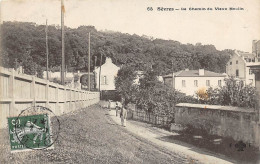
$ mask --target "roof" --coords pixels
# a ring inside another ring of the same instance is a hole
[[[251,68],[249,69],[256,70],[260,70],[260,64],[259,63],[255,63],[255,64],[248,65],[246,66]]]
[[[252,53],[245,52],[237,51],[238,55],[245,58],[255,58],[256,56],[256,54]]]
[[[224,77],[227,75],[225,74],[217,73],[210,71],[204,70],[204,75],[199,75],[199,70],[184,70],[177,72],[173,73],[175,77]],[[172,77],[172,74],[168,74],[168,75],[163,76],[163,78],[167,78]]]

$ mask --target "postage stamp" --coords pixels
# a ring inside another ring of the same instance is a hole
[[[30,107],[24,110],[20,113],[18,117],[12,117],[8,118],[9,135],[10,141],[11,152],[21,151],[28,150],[34,150],[54,148],[54,142],[57,140],[60,127],[59,119],[55,115],[50,109],[42,106],[36,106],[34,107]],[[55,131],[51,128],[54,126],[55,127]]]

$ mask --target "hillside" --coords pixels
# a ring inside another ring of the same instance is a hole
[[[65,57],[66,65],[69,71],[73,71],[82,70],[87,71],[88,51],[88,32],[91,32],[91,70],[94,66],[95,55],[97,58],[96,65],[100,65],[100,58],[101,54],[112,58],[113,62],[118,65],[126,64],[130,64],[138,70],[144,70],[148,68],[153,68],[160,75],[164,75],[173,71],[177,71],[185,68],[194,69],[204,68],[211,71],[218,72],[225,72],[225,66],[232,51],[228,50],[220,51],[216,49],[214,45],[202,45],[199,43],[195,45],[189,44],[182,44],[178,41],[170,40],[154,39],[150,37],[146,36],[131,35],[118,32],[104,31],[98,31],[92,26],[82,26],[75,29],[66,27],[65,30]],[[45,26],[26,22],[4,22],[1,26],[1,65],[5,67],[16,67],[21,65],[25,68],[25,73],[34,75],[37,70],[39,76],[41,76],[46,64],[45,33]],[[49,66],[54,70],[60,66],[61,62],[61,32],[59,26],[52,25],[48,27],[49,55]]]

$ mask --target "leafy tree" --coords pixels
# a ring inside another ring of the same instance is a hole
[[[144,77],[140,79],[140,86],[138,92],[138,96],[137,102],[136,102],[139,108],[148,112],[148,113],[159,114],[169,115],[174,113],[173,108],[176,104],[184,101],[185,102],[190,102],[195,100],[190,97],[187,97],[186,95],[175,90],[165,85],[161,82],[158,79],[155,71],[151,70],[149,70],[144,73]]]
[[[80,83],[84,86],[88,87],[88,74],[83,74],[80,78]],[[96,87],[95,80],[93,75],[90,75],[90,85],[91,89],[90,87],[91,90],[96,89]]]
[[[232,77],[225,79],[225,81],[226,85],[220,88],[209,88],[207,91],[208,98],[205,102],[205,103],[217,105],[224,105],[235,106],[244,107],[255,108],[257,103],[257,100],[256,91],[254,87],[248,85],[244,85],[242,81],[237,80]]]
[[[119,66],[127,64],[133,66],[135,70],[140,70],[144,71],[152,68],[156,73],[156,75],[163,75],[178,71],[186,68],[193,69],[205,68],[205,69],[216,72],[225,72],[225,66],[230,56],[233,52],[230,50],[219,51],[212,45],[206,45],[198,44],[194,45],[190,44],[181,44],[180,42],[171,40],[156,39],[146,36],[131,35],[118,32],[106,31],[97,31],[94,26],[81,26],[75,29],[65,27],[65,62],[68,69],[74,71],[78,70],[87,71],[88,56],[88,33],[91,32],[91,41],[90,45],[91,59],[91,70],[94,70],[94,56],[98,57],[95,65],[99,65],[101,60],[101,55],[103,55],[102,65],[105,62],[104,58],[108,57],[112,58],[113,62]],[[46,26],[28,22],[3,22],[0,31],[1,45],[2,45],[0,53],[1,59],[1,65],[5,67],[14,67],[15,63],[26,63],[27,57],[30,56],[33,68],[36,63],[37,66],[44,67],[46,66],[45,34],[45,27]],[[49,25],[48,28],[49,54],[49,67],[59,67],[61,64],[61,45],[60,26]],[[26,72],[31,72],[26,65]]]
[[[137,75],[137,74],[134,68],[129,66],[123,66],[118,72],[117,76],[115,80],[115,83],[116,89],[119,93],[122,98],[124,98],[126,104],[128,104],[130,102],[134,102],[136,101],[136,97],[137,89],[138,89],[136,84],[134,84],[134,80],[136,79]]]

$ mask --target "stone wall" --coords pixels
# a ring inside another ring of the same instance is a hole
[[[186,126],[190,126],[194,128],[199,129],[205,130],[209,134],[214,135],[218,135],[224,137],[230,137],[238,141],[242,140],[243,142],[250,143],[256,146],[259,146],[259,132],[258,127],[259,129],[257,113],[254,109],[246,109],[237,107],[223,106],[210,105],[200,104],[195,104],[181,103],[176,105],[175,112],[175,123],[180,124]]]

